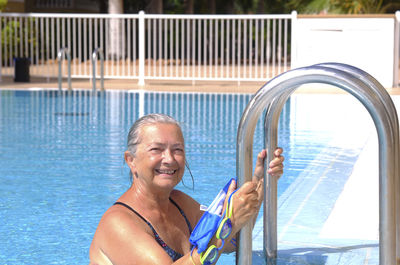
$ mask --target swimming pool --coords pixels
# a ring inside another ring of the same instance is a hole
[[[160,112],[172,115],[181,122],[186,142],[187,157],[194,180],[194,185],[187,171],[183,179],[185,184],[178,187],[203,204],[208,204],[226,180],[235,175],[236,130],[242,113],[251,96],[246,94],[147,93],[111,91],[93,93],[89,91],[60,92],[39,90],[35,91],[0,91],[0,219],[3,223],[0,227],[0,264],[87,264],[90,242],[102,214],[130,186],[128,169],[123,163],[123,155],[127,133],[131,125],[138,117],[140,112],[148,113]],[[279,182],[278,192],[281,200],[292,189],[290,185],[301,177],[321,174],[320,170],[341,152],[344,164],[352,164],[357,158],[371,132],[370,128],[371,122],[365,111],[348,95],[294,95],[284,108],[279,124],[279,143],[285,150],[285,174]],[[254,136],[254,155],[263,147],[261,120]],[[234,255],[224,255],[218,264],[233,264]],[[337,184],[337,190],[344,185],[347,175],[342,177]],[[356,118],[359,125],[353,124]]]

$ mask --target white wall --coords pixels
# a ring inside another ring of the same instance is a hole
[[[292,44],[295,48],[292,60],[292,68],[295,68],[325,62],[336,62],[349,64],[357,67],[367,72],[373,76],[386,88],[390,88],[398,82],[394,80],[394,59],[395,53],[394,49],[395,17],[370,18],[344,18],[322,17],[298,18],[294,23],[296,35]]]

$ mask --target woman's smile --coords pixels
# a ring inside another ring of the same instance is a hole
[[[155,170],[158,174],[167,175],[174,175],[177,171],[178,170],[164,169],[155,169]]]

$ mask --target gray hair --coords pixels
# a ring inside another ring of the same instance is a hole
[[[159,123],[172,124],[178,126],[179,129],[181,129],[179,122],[170,116],[165,114],[161,114],[156,113],[152,114],[149,114],[142,117],[137,120],[136,121],[132,126],[129,131],[127,141],[127,147],[129,152],[133,155],[135,155],[137,147],[137,146],[140,142],[139,135],[140,131],[143,126],[155,124]]]

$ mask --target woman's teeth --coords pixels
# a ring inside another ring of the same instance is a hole
[[[160,174],[171,174],[171,175],[175,173],[177,171],[175,170],[162,170],[156,169],[156,172]]]

